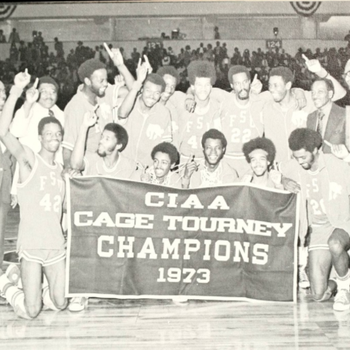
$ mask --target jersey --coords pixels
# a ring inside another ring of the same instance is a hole
[[[226,147],[225,158],[238,173],[240,177],[248,171],[250,167],[246,160],[242,150],[243,144],[257,137],[263,136],[263,126],[261,114],[262,109],[266,101],[265,94],[256,95],[251,93],[248,103],[244,105],[239,103],[234,93],[231,93],[226,95],[223,104],[223,112],[221,121],[222,125],[222,130],[228,142]]]
[[[90,103],[85,95],[81,90],[82,86],[80,86],[77,92],[67,105],[64,111],[65,115],[65,129],[64,138],[62,143],[62,147],[73,150],[85,113],[92,112],[96,107]],[[113,122],[112,106],[113,102],[106,99],[97,99],[97,103],[99,107],[97,111],[98,119],[97,123],[88,129],[86,144],[86,151],[95,152],[98,148],[98,144],[100,140],[101,134],[106,124]],[[113,95],[106,91],[106,96],[109,97]],[[108,89],[113,87],[109,87]]]
[[[230,184],[238,181],[238,175],[235,169],[231,167],[231,165],[224,159],[222,159],[219,164],[218,168],[213,172],[209,172],[205,164],[204,160],[201,160],[199,166],[198,170],[192,174],[190,181],[190,188],[214,187],[219,185]]]
[[[151,153],[152,149],[161,142],[172,142],[171,123],[171,119],[169,110],[164,105],[157,103],[152,107],[150,111],[146,114],[141,111],[139,99],[137,99],[135,105],[128,118],[120,121],[128,132],[129,139],[128,144],[123,153],[127,157],[144,166],[152,164]]]
[[[186,110],[180,117],[180,129],[179,150],[182,156],[188,158],[194,155],[196,159],[203,159],[203,149],[201,143],[202,137],[205,132],[212,128],[222,130],[221,126],[222,104],[216,100],[210,99],[208,105],[201,111],[196,108],[195,112],[191,113]]]
[[[306,196],[310,210],[311,214],[310,222],[311,226],[328,225],[329,221],[327,216],[323,198],[322,197],[322,191],[321,186],[322,182],[319,177],[319,171],[313,172],[312,173],[309,169],[308,174],[309,176],[306,177]]]
[[[261,104],[253,94],[251,98],[250,96],[249,102],[245,105],[240,104],[237,100],[234,94],[230,94],[229,98],[226,98],[223,105],[223,113],[221,121],[222,125],[222,130],[228,142],[225,155],[231,157],[238,159],[244,159],[244,155],[242,151],[243,144],[257,137],[262,136],[263,126],[260,115],[262,107],[262,102]]]
[[[107,167],[104,161],[104,157],[99,156],[97,153],[86,152],[84,159],[85,168],[83,174],[95,176],[95,175],[108,176],[119,179],[131,179],[140,180],[140,176],[137,177],[136,172],[136,163],[119,153],[118,159],[115,165],[111,168]]]
[[[20,218],[18,239],[17,246],[18,251],[29,249],[64,249],[64,238],[62,234],[61,222],[62,214],[62,204],[64,199],[65,191],[64,181],[61,177],[62,167],[60,164],[50,165],[39,155],[35,153],[35,161],[30,176],[24,182],[17,184],[18,198],[18,202],[20,206]]]
[[[266,179],[266,181],[264,184],[260,183],[258,184],[254,182],[254,175],[252,171],[251,171],[240,178],[240,181],[244,183],[251,183],[261,188],[267,188],[284,190],[284,189],[283,185],[279,182],[275,181],[274,182],[270,176],[270,175],[272,172],[277,173],[275,174],[280,173],[276,170],[270,170]]]
[[[303,109],[299,110],[296,103],[292,103],[287,109],[283,109],[280,104],[275,102],[272,100],[265,104],[263,110],[264,136],[272,140],[276,148],[276,157],[275,159],[277,162],[286,161],[292,158],[292,153],[289,148],[288,139],[292,131],[297,128],[306,127],[307,116],[315,109],[315,107],[311,98],[311,93],[308,91],[304,91],[307,103]]]
[[[156,177],[154,167],[153,165],[146,170],[147,177],[142,181],[149,183],[159,185],[161,185],[174,188],[182,188],[182,186],[181,177],[179,173],[170,171],[169,172],[162,183],[160,183]]]
[[[165,105],[168,109],[170,111],[171,119],[172,138],[172,142],[178,149],[179,145],[180,122],[179,118],[185,111],[185,102],[186,96],[183,92],[177,91],[175,91],[173,95],[168,100]]]

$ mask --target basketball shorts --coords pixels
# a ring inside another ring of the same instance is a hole
[[[33,250],[29,249],[27,250],[23,250],[19,251],[18,256],[19,256],[19,260],[24,259],[31,262],[35,262],[41,264],[43,267],[52,265],[57,263],[65,259],[66,255],[66,253],[65,249],[59,249],[55,250],[43,249]]]

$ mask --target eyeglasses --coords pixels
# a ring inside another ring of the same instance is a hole
[[[343,74],[342,75],[343,79],[350,78],[350,71],[347,72]]]

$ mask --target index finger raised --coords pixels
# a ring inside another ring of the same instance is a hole
[[[108,45],[104,42],[104,46],[107,52],[112,59],[113,57],[113,53],[110,49]]]
[[[143,55],[145,61],[149,66],[150,64],[148,58],[146,55]]]
[[[39,78],[37,77],[33,85],[33,88],[36,89],[37,89],[39,81]]]
[[[309,61],[308,57],[304,54],[302,54],[302,58],[307,62]]]

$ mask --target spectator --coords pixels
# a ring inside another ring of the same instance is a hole
[[[6,38],[4,34],[2,28],[0,31],[0,43],[6,43]]]
[[[17,33],[16,28],[13,28],[11,33],[10,34],[8,42],[11,44],[15,43],[19,43],[20,42],[20,38],[18,32]]]
[[[56,56],[59,61],[64,58],[64,56],[63,43],[59,41],[59,40],[56,36],[54,39],[55,45],[54,43],[54,48],[56,52]]]

